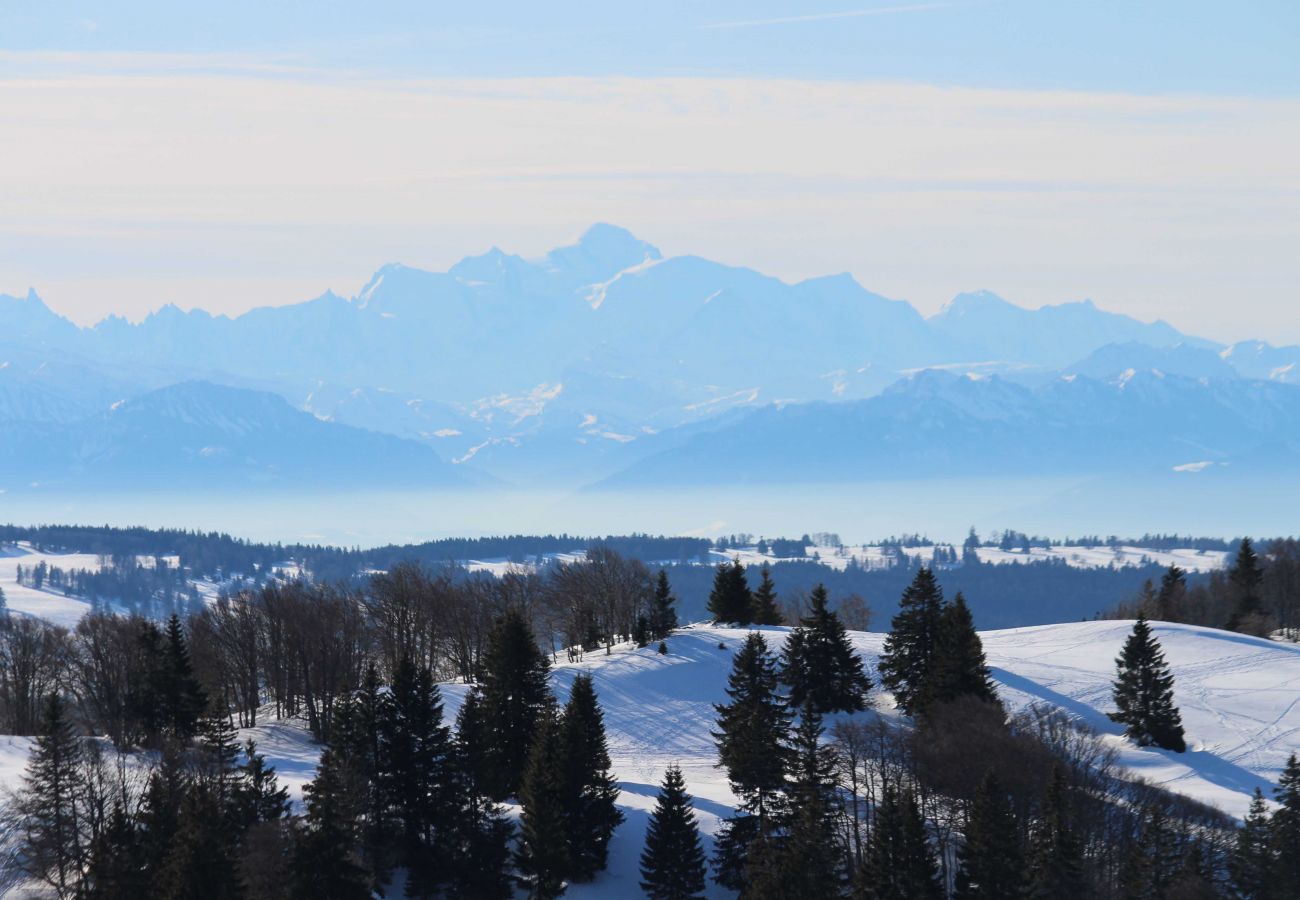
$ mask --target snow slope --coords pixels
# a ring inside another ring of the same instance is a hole
[[[1131,746],[1106,718],[1115,658],[1133,623],[1125,621],[1102,621],[983,632],[984,646],[1001,696],[1012,711],[1034,703],[1050,703],[1093,727],[1118,748],[1123,763],[1145,779],[1242,816],[1254,787],[1272,788],[1289,753],[1300,750],[1300,648],[1206,628],[1162,623],[1152,624],[1176,675],[1175,692],[1187,732],[1189,752],[1177,754]],[[582,662],[557,664],[553,674],[557,694],[563,701],[576,673],[591,673],[604,711],[613,767],[623,791],[619,802],[627,818],[610,843],[610,868],[593,884],[572,887],[566,896],[581,898],[639,897],[637,863],[654,797],[666,766],[676,761],[683,768],[710,854],[713,835],[735,807],[710,735],[733,655],[748,633],[743,629],[691,626],[668,638],[668,655],[622,646],[611,654],[591,653]],[[300,799],[301,785],[312,778],[317,750],[298,724],[274,722],[247,730]],[[0,739],[0,789],[15,786],[30,741],[21,737]],[[880,633],[850,634],[873,673],[884,638]],[[469,687],[449,683],[442,688],[448,721],[454,718]],[[888,695],[874,693],[879,714],[894,715]],[[788,629],[764,628],[775,651]],[[709,897],[731,896],[710,883]]]

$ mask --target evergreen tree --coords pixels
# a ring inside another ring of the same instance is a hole
[[[233,796],[238,779],[237,764],[239,753],[236,732],[227,713],[215,703],[199,724],[199,774],[202,781],[211,787],[224,814],[233,807]]]
[[[245,830],[257,824],[278,821],[288,816],[290,807],[288,788],[279,786],[275,768],[267,764],[265,756],[257,752],[255,742],[249,738],[244,747],[245,760],[239,771],[233,794],[234,818],[240,830]]]
[[[384,715],[385,697],[375,664],[371,662],[365,667],[359,691],[337,703],[327,744],[332,749],[334,762],[347,787],[349,801],[354,809],[360,842],[360,855],[363,868],[371,874],[377,885],[384,885],[395,862],[394,829],[389,813],[385,774],[388,762],[381,729]]]
[[[650,640],[662,640],[679,624],[675,606],[677,600],[672,593],[666,569],[660,568],[648,618],[648,635]]]
[[[538,646],[531,629],[519,610],[509,609],[489,635],[482,689],[485,744],[484,774],[489,794],[496,801],[516,794],[533,744],[538,721],[553,714],[555,702],[548,681],[549,662]]]
[[[963,596],[959,591],[952,603],[944,608],[941,615],[931,670],[924,683],[918,699],[921,709],[931,703],[946,703],[965,695],[985,702],[994,703],[998,700],[990,675],[980,637],[975,629],[972,616]]]
[[[1275,790],[1275,799],[1279,806],[1272,818],[1270,842],[1273,856],[1277,861],[1275,876],[1275,885],[1279,894],[1284,888],[1300,895],[1300,760],[1294,752],[1289,757]]]
[[[1275,871],[1271,845],[1271,834],[1269,810],[1262,792],[1256,788],[1242,828],[1237,832],[1235,844],[1229,860],[1229,870],[1235,892],[1244,900],[1268,900],[1275,877]]]
[[[570,876],[576,882],[589,881],[606,866],[608,843],[615,829],[624,819],[615,802],[620,792],[611,772],[603,718],[590,674],[580,674],[575,679],[562,717],[559,740],[564,782],[564,809],[569,850]]]
[[[307,810],[303,828],[294,849],[292,897],[296,900],[368,900],[372,895],[370,875],[363,866],[358,850],[359,815],[352,776],[334,750],[327,745],[321,755],[315,780],[304,787]]]
[[[792,743],[792,765],[787,790],[791,811],[784,839],[781,843],[775,867],[783,897],[829,898],[840,895],[845,884],[844,855],[838,827],[838,795],[835,777],[835,751],[821,743],[822,730],[821,717],[809,701],[803,706]]]
[[[876,823],[869,840],[863,863],[857,875],[854,896],[860,900],[942,900],[944,892],[939,880],[937,864],[926,839],[925,824],[914,796],[910,791],[900,793],[892,786],[886,788],[876,812]]]
[[[1236,631],[1248,626],[1251,620],[1262,615],[1262,605],[1260,591],[1263,579],[1263,569],[1249,537],[1241,539],[1238,551],[1233,564],[1229,571],[1229,578],[1235,597],[1234,608],[1226,627],[1230,630]]]
[[[93,842],[86,876],[81,886],[81,896],[93,900],[133,900],[148,896],[151,887],[150,876],[146,868],[140,832],[132,818],[118,803],[110,815],[107,823]]]
[[[207,706],[207,697],[194,672],[182,624],[178,616],[173,614],[168,621],[166,630],[161,687],[159,701],[163,714],[163,727],[170,738],[184,742],[195,736],[200,718]]]
[[[549,900],[562,894],[565,888],[565,879],[571,868],[565,813],[565,782],[558,724],[552,715],[546,715],[536,724],[536,735],[519,792],[519,799],[522,810],[520,818],[520,839],[515,858],[520,874],[519,881],[533,900]]]
[[[450,856],[452,861],[451,882],[448,892],[450,896],[474,897],[478,900],[507,900],[514,895],[509,873],[511,825],[497,805],[486,795],[477,764],[484,752],[484,732],[480,694],[472,689],[466,697],[456,721],[451,788],[455,811]]]
[[[1159,644],[1153,636],[1144,617],[1139,617],[1117,660],[1117,676],[1112,693],[1119,711],[1110,715],[1111,720],[1126,725],[1126,735],[1142,746],[1152,745],[1182,753],[1186,748],[1180,714],[1173,700],[1173,677]]]
[[[236,835],[228,824],[215,781],[199,780],[191,785],[182,802],[176,833],[162,867],[154,881],[153,895],[164,900],[234,900],[240,896],[233,851]]]
[[[770,626],[783,624],[783,617],[777,602],[777,596],[768,565],[764,563],[760,571],[761,580],[758,588],[752,592],[752,606],[749,619],[753,624]]]
[[[1120,875],[1120,891],[1125,900],[1156,900],[1167,897],[1172,884],[1181,872],[1184,862],[1182,854],[1162,812],[1154,808],[1146,817],[1138,834],[1129,843]]]
[[[1160,587],[1155,600],[1155,617],[1162,621],[1180,621],[1180,610],[1186,597],[1186,574],[1184,570],[1175,565],[1171,565],[1162,577]]]
[[[790,756],[787,741],[791,716],[777,689],[776,666],[762,633],[752,632],[736,654],[726,690],[728,702],[715,707],[718,714],[718,730],[712,734],[718,746],[719,766],[726,769],[732,790],[741,800],[742,813],[728,820],[714,847],[718,882],[737,890],[744,881],[750,843],[761,834],[765,839],[784,812],[783,793]]]
[[[640,859],[641,887],[650,900],[696,900],[702,896],[705,886],[706,867],[696,819],[680,768],[673,764],[667,770],[646,833],[645,846]]]
[[[959,900],[996,900],[1019,897],[1024,885],[1024,860],[1021,852],[1019,830],[1008,796],[991,770],[980,784],[971,807],[965,842],[958,854],[959,862],[955,897]]]
[[[445,788],[449,779],[450,738],[448,730],[442,723],[443,708],[439,690],[428,668],[418,668],[405,656],[398,665],[391,688],[381,703],[379,725],[382,759],[380,792],[385,815],[393,824],[399,847],[398,857],[408,870],[408,896],[431,896],[448,874],[438,867],[447,858],[440,843],[450,829]]]
[[[879,664],[882,681],[894,694],[898,706],[910,715],[914,712],[926,681],[932,669],[944,605],[942,592],[930,568],[921,567],[900,600],[900,609],[893,619]]]
[[[59,694],[53,693],[47,698],[42,714],[41,729],[27,763],[18,800],[24,870],[53,889],[61,899],[74,894],[82,877],[88,851],[82,802],[85,787],[80,770],[84,747],[68,719],[65,705]]]
[[[716,623],[733,623],[743,625],[750,624],[753,605],[753,601],[742,564],[737,560],[730,562],[723,562],[717,567],[712,589],[709,596],[707,609]]]
[[[1082,851],[1068,824],[1067,818],[1068,788],[1063,771],[1059,766],[1054,769],[1030,835],[1029,876],[1026,897],[1030,900],[1059,900],[1063,897],[1073,896],[1078,889],[1083,873]]]
[[[189,788],[179,753],[175,748],[164,748],[157,765],[149,776],[143,801],[138,815],[139,839],[144,868],[147,873],[155,873],[161,870],[169,854],[178,826],[182,802]]]
[[[818,715],[837,711],[854,712],[864,709],[871,683],[847,636],[847,632],[836,613],[829,610],[826,589],[819,583],[811,593],[809,612],[789,635],[783,648],[780,675],[789,690],[789,702],[792,707],[801,708],[808,702]]]

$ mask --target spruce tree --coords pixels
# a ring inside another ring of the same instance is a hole
[[[472,897],[481,900],[506,900],[513,896],[513,884],[509,875],[511,824],[499,807],[486,795],[478,764],[484,752],[484,732],[480,694],[472,689],[466,696],[456,721],[451,789],[455,810],[450,855],[452,862],[451,881],[448,892],[450,896]]]
[[[70,897],[77,889],[83,874],[88,850],[82,802],[85,788],[80,769],[83,747],[68,718],[64,702],[58,694],[52,692],[46,700],[41,719],[41,734],[37,737],[26,766],[18,799],[18,811],[22,836],[23,866],[27,874],[53,888],[59,897]]]
[[[1155,603],[1155,617],[1162,621],[1180,621],[1180,611],[1186,596],[1186,572],[1175,565],[1171,565],[1163,575]]]
[[[706,866],[691,798],[687,792],[680,768],[672,764],[667,770],[647,828],[645,846],[640,859],[641,888],[650,900],[696,900],[702,896],[705,886]]]
[[[520,817],[520,837],[515,859],[520,875],[519,882],[533,900],[549,900],[563,893],[570,868],[569,847],[565,816],[565,783],[558,722],[548,713],[537,722],[534,743],[527,763],[519,793],[519,800],[522,810]]]
[[[359,851],[359,811],[352,774],[330,746],[326,746],[321,755],[315,780],[304,787],[307,812],[294,851],[292,897],[296,900],[315,900],[326,897],[332,900],[368,900],[372,895],[371,876],[363,865]]]
[[[169,853],[177,830],[182,802],[188,790],[189,785],[182,767],[181,757],[176,749],[168,747],[163,750],[157,765],[149,775],[143,800],[137,817],[140,849],[145,871],[152,874],[160,871]]]
[[[548,681],[549,660],[541,651],[528,624],[519,611],[513,608],[508,610],[489,635],[482,692],[485,741],[484,777],[489,794],[494,800],[502,800],[517,793],[534,741],[538,720],[553,715],[555,702]]]
[[[717,567],[712,589],[709,595],[707,609],[715,623],[746,625],[750,624],[753,605],[752,595],[748,585],[743,566],[738,559],[731,562],[723,562]]]
[[[1235,843],[1229,861],[1229,871],[1234,889],[1243,900],[1268,900],[1275,877],[1270,816],[1267,803],[1260,789],[1256,788],[1242,828],[1238,830]]]
[[[166,858],[153,883],[153,895],[168,900],[236,900],[241,894],[236,874],[234,848],[237,835],[229,826],[215,781],[199,780],[191,785],[182,802],[176,833]]]
[[[1300,760],[1293,752],[1288,759],[1275,790],[1275,799],[1279,807],[1272,816],[1270,843],[1273,856],[1277,861],[1274,883],[1277,889],[1288,889],[1300,895]]]
[[[910,791],[898,792],[892,785],[885,789],[876,813],[876,820],[862,864],[856,876],[854,894],[856,900],[942,900],[944,892],[939,880],[937,864],[926,838],[925,824],[914,796]]]
[[[840,895],[847,880],[844,865],[845,856],[838,827],[838,794],[835,776],[835,755],[833,750],[821,742],[823,730],[821,717],[809,700],[802,708],[798,724],[793,734],[791,769],[786,791],[791,809],[784,839],[781,843],[776,865],[782,896],[826,898]]]
[[[387,754],[381,729],[386,699],[376,667],[372,661],[365,668],[359,690],[336,703],[329,735],[326,744],[332,750],[333,760],[345,782],[355,811],[362,866],[380,887],[387,882],[396,856],[394,824],[390,815],[386,785]]]
[[[239,749],[235,730],[227,713],[217,704],[213,704],[199,724],[199,773],[201,780],[211,787],[224,814],[231,809],[234,791],[238,779],[237,768]]]
[[[649,640],[662,640],[679,624],[675,606],[676,599],[672,592],[666,570],[661,568],[659,571],[648,617]]]
[[[1009,797],[994,773],[990,771],[981,782],[972,804],[964,844],[958,853],[959,867],[956,879],[956,899],[961,900],[996,900],[1019,897],[1023,889],[1025,874],[1019,831]]]
[[[81,885],[81,896],[91,900],[133,900],[148,896],[151,888],[150,874],[146,868],[140,832],[135,822],[120,804],[116,804],[105,826],[96,837],[92,845],[86,876]]]
[[[562,717],[559,737],[560,755],[564,781],[564,808],[565,830],[569,848],[569,875],[575,883],[589,881],[606,867],[608,843],[615,829],[625,818],[615,804],[620,791],[611,773],[603,718],[590,674],[580,674],[575,679]]]
[[[829,610],[826,590],[820,583],[811,591],[809,612],[789,635],[783,648],[780,673],[781,679],[788,688],[790,707],[801,708],[808,702],[819,716],[835,711],[854,712],[865,709],[871,685],[860,658],[853,649],[846,631],[837,614]]]
[[[899,611],[893,618],[890,632],[886,638],[879,666],[883,684],[893,692],[898,706],[908,714],[915,712],[922,691],[932,669],[944,605],[942,592],[930,568],[921,567],[901,598]]]
[[[940,620],[932,666],[918,697],[918,706],[922,709],[929,704],[950,702],[960,697],[973,697],[984,702],[995,703],[998,698],[991,679],[980,637],[975,629],[972,616],[963,596],[959,591],[952,603],[944,607]]]
[[[770,626],[781,625],[783,621],[783,616],[777,602],[777,596],[774,583],[771,578],[768,565],[764,563],[760,571],[760,584],[752,593],[750,620],[753,624]]]
[[[1145,618],[1139,617],[1117,660],[1117,675],[1112,694],[1119,711],[1109,714],[1112,721],[1124,724],[1126,735],[1142,746],[1154,746],[1182,753],[1186,748],[1180,714],[1173,700],[1173,676],[1158,643],[1153,636]]]
[[[235,820],[242,831],[258,824],[281,820],[288,816],[290,808],[288,788],[279,785],[275,768],[267,764],[266,757],[257,752],[255,742],[249,738],[244,747],[245,762],[240,767],[233,797]]]
[[[1082,851],[1070,827],[1067,814],[1068,788],[1063,771],[1058,765],[1053,772],[1030,834],[1029,875],[1026,896],[1030,900],[1056,900],[1073,895],[1077,890],[1083,875]]]
[[[207,706],[207,696],[194,672],[182,624],[178,616],[174,614],[168,620],[166,629],[160,702],[164,717],[163,726],[168,736],[183,742],[193,738],[197,732],[199,720]]]
[[[1233,564],[1229,571],[1229,580],[1232,587],[1235,601],[1233,611],[1226,626],[1230,630],[1236,631],[1250,626],[1252,620],[1258,618],[1262,613],[1262,602],[1260,596],[1260,591],[1263,579],[1263,569],[1249,537],[1241,539],[1238,551]]]
[[[730,787],[740,799],[742,813],[727,820],[715,844],[716,879],[722,884],[737,890],[743,883],[750,843],[760,834],[766,838],[784,813],[783,792],[790,757],[787,742],[791,717],[783,698],[779,695],[775,662],[761,633],[751,632],[734,658],[726,690],[728,702],[715,707],[718,714],[718,730],[712,734],[718,746],[719,766],[727,770]]]

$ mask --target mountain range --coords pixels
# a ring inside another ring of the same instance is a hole
[[[1300,349],[1252,341],[1228,345],[1103,310],[1088,300],[1027,310],[986,291],[961,294],[928,319],[906,302],[870,292],[846,273],[793,283],[693,256],[670,257],[619,227],[596,224],[575,243],[530,261],[494,248],[439,273],[387,264],[351,299],[329,292],[306,302],[255,309],[234,318],[167,305],[136,324],[116,316],[84,329],[51,311],[34,291],[0,300],[0,488],[102,483],[136,487],[181,483],[270,485],[694,483],[698,481],[835,480],[966,473],[1097,472],[1124,466],[1162,468],[1266,459],[1275,471],[1294,465],[1300,440]]]

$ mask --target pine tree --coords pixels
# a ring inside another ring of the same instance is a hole
[[[137,818],[140,848],[145,871],[152,874],[160,871],[169,853],[178,827],[181,805],[189,787],[182,765],[180,754],[175,748],[165,747],[156,766],[149,776],[144,797]]]
[[[1082,852],[1069,826],[1067,819],[1068,788],[1063,771],[1058,765],[1054,770],[1030,833],[1029,876],[1026,897],[1030,900],[1059,900],[1063,897],[1073,896],[1078,889],[1083,873]]]
[[[1256,788],[1242,828],[1237,832],[1235,844],[1229,862],[1229,870],[1234,888],[1242,900],[1265,900],[1269,897],[1275,874],[1271,845],[1271,826],[1268,806],[1260,789]]]
[[[154,881],[152,894],[163,900],[234,900],[240,896],[235,866],[234,845],[236,836],[228,826],[223,807],[214,782],[199,780],[191,785],[182,803],[176,833],[166,858]]]
[[[139,829],[121,805],[116,804],[107,823],[93,842],[85,879],[82,883],[80,895],[88,900],[135,900],[149,895],[151,885],[149,873],[146,868]]]
[[[201,779],[211,787],[224,814],[232,808],[233,795],[237,781],[237,764],[239,753],[236,732],[227,713],[215,703],[199,724],[200,751],[199,758],[199,771]]]
[[[863,863],[857,874],[854,895],[859,900],[942,900],[944,893],[939,880],[937,865],[926,838],[925,825],[914,795],[909,791],[901,793],[891,786],[885,789],[876,813],[876,823],[869,840]]]
[[[675,606],[677,600],[672,593],[666,569],[660,568],[648,618],[649,640],[662,640],[679,624]]]
[[[331,747],[326,746],[321,755],[315,780],[304,787],[307,810],[302,831],[294,849],[292,897],[296,900],[317,900],[324,897],[333,900],[368,900],[372,895],[370,875],[362,865],[359,852],[359,812],[352,777]]]
[[[787,638],[782,651],[780,677],[788,688],[790,705],[797,709],[811,702],[812,709],[819,715],[837,711],[854,712],[864,709],[871,684],[838,616],[829,610],[826,590],[820,583],[812,590],[809,612]]]
[[[472,689],[466,696],[456,720],[456,736],[453,746],[453,762],[451,792],[456,813],[453,820],[451,858],[453,862],[448,896],[472,897],[478,900],[506,900],[513,896],[513,885],[508,873],[512,827],[498,806],[485,794],[477,763],[484,753],[484,732],[480,694]]]
[[[781,843],[776,865],[782,896],[828,898],[841,894],[846,878],[843,870],[845,855],[841,842],[837,819],[838,795],[835,778],[835,757],[833,749],[821,743],[822,729],[821,717],[809,701],[803,706],[792,742],[792,764],[787,790],[791,811],[784,839]]]
[[[1117,660],[1117,675],[1112,694],[1119,711],[1109,715],[1111,720],[1126,725],[1126,735],[1142,746],[1152,745],[1182,753],[1186,748],[1180,714],[1173,700],[1173,677],[1162,651],[1144,617],[1139,617]]]
[[[249,738],[244,747],[245,762],[240,767],[233,794],[234,818],[239,829],[245,830],[257,824],[277,821],[285,818],[289,813],[290,806],[288,789],[279,785],[275,768],[267,764],[265,756],[257,752],[255,742]]]
[[[995,703],[998,699],[990,675],[980,637],[975,629],[972,616],[963,596],[959,591],[952,604],[946,606],[941,614],[932,667],[922,687],[918,700],[921,709],[929,704],[950,702],[960,697],[973,697],[984,702]]]
[[[719,766],[726,769],[732,790],[741,800],[742,813],[727,820],[715,846],[715,866],[719,883],[737,890],[743,884],[750,844],[759,834],[765,838],[784,812],[783,791],[790,757],[787,741],[791,717],[787,706],[777,690],[776,666],[762,633],[752,632],[736,654],[726,690],[728,703],[716,706],[719,730],[712,734],[718,746]]]
[[[450,731],[442,723],[443,708],[439,690],[428,668],[417,668],[407,656],[398,665],[391,688],[381,703],[379,723],[382,762],[380,776],[383,809],[398,835],[399,859],[408,869],[408,896],[431,896],[447,875],[437,865],[447,857],[439,843],[449,829],[445,788],[449,779]]]
[[[1272,816],[1270,843],[1273,855],[1277,862],[1274,882],[1276,891],[1287,888],[1300,894],[1300,759],[1292,752],[1285,766],[1275,790],[1275,799],[1279,807]]]
[[[1008,796],[991,770],[981,782],[972,804],[964,844],[958,854],[959,862],[955,897],[959,900],[996,900],[1019,897],[1024,885],[1024,860],[1021,852],[1019,830]]]
[[[187,741],[195,736],[200,718],[207,706],[207,696],[194,672],[182,624],[178,616],[174,614],[168,620],[165,638],[160,703],[163,714],[163,727],[169,736],[179,741]]]
[[[749,625],[753,607],[753,601],[742,564],[737,560],[730,562],[722,562],[717,568],[712,589],[708,601],[707,609],[716,623],[733,623],[743,625]]]
[[[608,843],[615,829],[625,818],[616,805],[619,789],[611,772],[603,718],[590,674],[580,674],[575,679],[562,717],[559,740],[564,782],[564,809],[569,850],[570,876],[575,883],[589,881],[606,866]]]
[[[1237,631],[1249,626],[1252,619],[1258,618],[1262,613],[1262,603],[1260,597],[1260,590],[1263,579],[1263,573],[1260,561],[1254,550],[1252,541],[1247,537],[1241,540],[1236,558],[1228,573],[1235,597],[1234,609],[1226,626],[1229,630]]]
[[[47,699],[42,713],[41,730],[28,760],[18,800],[18,811],[22,836],[24,871],[53,888],[60,898],[70,897],[75,893],[83,874],[88,849],[81,801],[85,787],[79,770],[84,748],[68,719],[65,705],[59,694],[51,693]]]
[[[879,664],[882,681],[894,694],[898,706],[910,715],[916,710],[920,694],[932,668],[944,604],[942,593],[931,569],[922,566],[900,599],[900,609],[893,619]]]
[[[1162,621],[1180,621],[1179,611],[1186,597],[1186,572],[1175,565],[1171,565],[1162,577],[1159,590],[1156,596],[1154,617]]]
[[[558,724],[552,715],[546,715],[537,724],[534,745],[530,754],[519,792],[519,799],[522,810],[520,818],[520,838],[515,858],[520,874],[519,881],[533,900],[549,900],[563,893],[570,863],[564,804],[565,785]]]
[[[516,794],[533,744],[538,721],[553,714],[555,702],[548,681],[549,662],[538,646],[530,627],[518,609],[509,609],[489,635],[482,689],[485,744],[484,774],[489,795],[497,801]]]
[[[783,617],[777,602],[777,596],[774,584],[771,578],[768,565],[764,563],[760,571],[761,580],[758,588],[754,590],[752,594],[750,620],[754,624],[771,626],[783,624]]]
[[[705,886],[706,867],[696,819],[680,768],[673,764],[667,770],[646,833],[645,846],[640,859],[641,887],[650,900],[696,900],[702,896]]]

